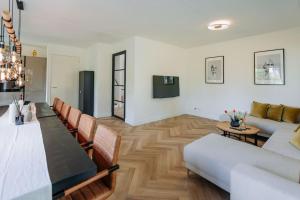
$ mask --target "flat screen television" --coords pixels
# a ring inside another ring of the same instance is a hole
[[[180,95],[179,84],[179,77],[175,76],[160,76],[154,75],[153,78],[153,98],[163,98],[176,97]]]

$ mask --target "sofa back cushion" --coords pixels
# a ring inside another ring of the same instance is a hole
[[[255,101],[253,101],[251,110],[251,114],[250,115],[260,118],[267,118],[267,113],[269,105],[269,104],[260,103]]]
[[[299,123],[300,113],[300,108],[297,108],[285,106],[284,107],[282,118],[282,121],[290,123]]]
[[[267,118],[273,120],[277,121],[281,121],[282,117],[282,115],[284,107],[283,105],[269,105],[267,113]]]

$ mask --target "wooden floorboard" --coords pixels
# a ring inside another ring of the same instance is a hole
[[[196,174],[192,174],[188,177],[184,166],[183,157],[183,149],[185,145],[212,132],[220,132],[215,128],[216,121],[189,115],[184,115],[159,121],[138,126],[131,126],[118,119],[112,118],[102,118],[97,120],[97,123],[105,124],[118,131],[122,138],[119,162],[120,167],[117,178],[117,187],[115,192],[109,199],[113,200],[132,199],[138,199],[151,200],[155,199],[170,200],[185,200],[189,199],[194,200],[222,200],[229,199],[229,194]]]

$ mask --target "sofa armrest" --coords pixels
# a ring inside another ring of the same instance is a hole
[[[283,199],[286,200],[300,200],[300,184],[281,177],[256,167],[244,164],[240,164],[235,166],[231,172],[231,183],[230,190],[231,200],[264,200],[268,199],[279,200]]]

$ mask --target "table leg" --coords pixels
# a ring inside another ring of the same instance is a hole
[[[257,142],[257,138],[258,140],[257,135],[256,133],[254,137],[256,147],[258,145]]]
[[[223,136],[227,137],[226,136],[226,131],[223,131]]]

